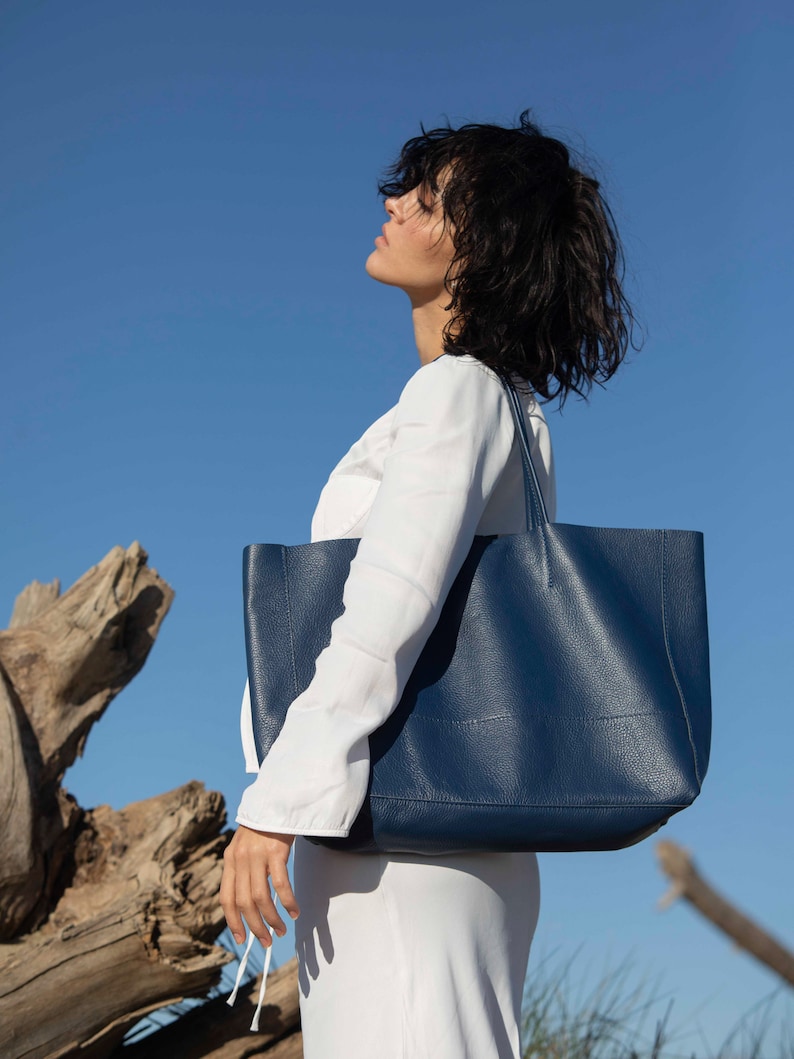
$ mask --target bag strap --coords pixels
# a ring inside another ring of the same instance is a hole
[[[514,422],[521,455],[523,472],[527,529],[537,529],[550,522],[532,458],[529,440],[525,423],[523,410],[513,382],[506,373],[497,372],[506,392]]]

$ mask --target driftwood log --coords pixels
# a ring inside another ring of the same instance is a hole
[[[89,732],[113,698],[142,668],[173,597],[172,589],[147,564],[146,552],[135,542],[129,549],[115,548],[61,597],[58,583],[30,585],[18,598],[8,630],[0,632],[0,1055],[4,1059],[98,1059],[112,1054],[189,1056],[300,1055],[296,973],[290,964],[273,977],[259,1035],[249,1033],[250,1011],[242,992],[235,1009],[217,1001],[211,1046],[206,1032],[192,1029],[209,1016],[197,1009],[136,1045],[122,1046],[125,1032],[143,1016],[184,998],[205,996],[233,955],[214,941],[225,925],[218,899],[223,851],[230,838],[223,797],[196,781],[117,811],[106,805],[84,810],[60,784],[66,770],[82,752]],[[155,1054],[156,1040],[169,1033],[170,1051]]]
[[[175,1022],[133,1044],[118,1049],[112,1053],[112,1059],[236,1059],[263,1054],[269,1059],[302,1059],[302,1039],[298,1029],[299,1021],[297,978],[297,962],[295,958],[270,974],[258,1033],[252,1033],[249,1029],[258,994],[258,986],[256,982],[240,992],[233,1007],[227,1006],[225,996],[218,997],[192,1010]]]
[[[735,943],[783,978],[789,985],[794,986],[794,954],[749,917],[740,911],[713,888],[698,871],[689,853],[673,841],[661,841],[656,845],[657,856],[661,867],[672,883],[671,888],[659,902],[664,908],[681,896],[686,900],[719,929],[729,936]]]

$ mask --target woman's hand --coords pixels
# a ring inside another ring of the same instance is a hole
[[[240,825],[224,852],[224,865],[220,893],[220,901],[229,927],[238,943],[244,941],[245,933],[241,913],[253,934],[267,947],[273,942],[265,923],[272,927],[279,936],[286,934],[286,926],[276,909],[270,890],[268,875],[273,881],[274,889],[284,908],[294,920],[300,913],[289,879],[287,863],[295,836],[254,830]]]

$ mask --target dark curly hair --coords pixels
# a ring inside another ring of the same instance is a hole
[[[571,151],[560,141],[544,134],[524,110],[515,129],[485,123],[435,128],[409,140],[378,186],[383,196],[400,196],[416,187],[426,194],[441,194],[445,223],[450,229],[456,251],[446,275],[451,317],[444,330],[444,350],[452,355],[470,354],[494,370],[517,372],[545,401],[559,397],[561,405],[572,391],[586,398],[594,382],[601,384],[615,373],[631,343],[635,319],[622,290],[623,255],[613,216],[600,191],[597,180],[571,165]]]

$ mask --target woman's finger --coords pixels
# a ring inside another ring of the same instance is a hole
[[[271,895],[270,888],[265,877],[264,881],[256,880],[250,886],[250,900],[241,907],[247,921],[252,925],[251,914],[258,922],[258,930],[254,931],[264,944],[270,944],[271,940],[270,934],[266,927],[265,923],[274,929],[279,936],[283,936],[286,932],[286,927],[276,908],[275,904]]]
[[[251,932],[267,947],[271,942],[271,936],[260,911],[258,898],[261,894],[263,907],[267,903],[262,892],[262,886],[256,887],[252,884],[247,861],[238,857],[236,874],[235,899],[236,905],[246,922]],[[269,888],[266,892],[269,898]]]
[[[245,936],[245,929],[236,902],[235,870],[232,852],[231,854],[229,845],[224,852],[224,861],[220,892],[220,903],[226,919],[227,924],[238,944],[243,941]]]
[[[270,868],[270,873],[274,889],[283,907],[292,919],[296,919],[300,912],[289,877],[286,860],[274,859]]]

